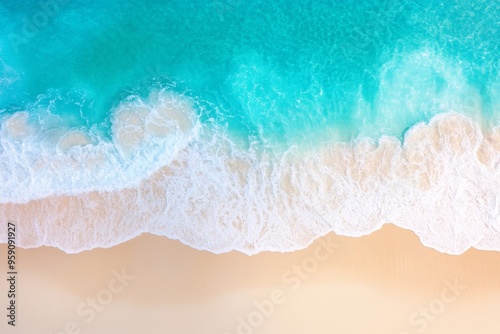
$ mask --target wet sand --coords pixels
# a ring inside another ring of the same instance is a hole
[[[472,250],[458,256],[443,254],[423,246],[413,232],[387,224],[383,229],[364,237],[356,238],[328,235],[316,241],[306,249],[290,253],[262,253],[250,256],[235,252],[216,255],[208,252],[195,250],[180,243],[163,237],[144,235],[109,249],[98,249],[70,255],[54,248],[18,249],[18,289],[16,327],[7,326],[5,315],[0,326],[2,333],[106,333],[195,333],[213,334],[345,333],[500,333],[498,311],[500,307],[500,253]],[[6,305],[6,281],[2,280],[2,304]],[[6,259],[6,246],[1,245],[1,258]],[[6,272],[5,260],[1,271]]]

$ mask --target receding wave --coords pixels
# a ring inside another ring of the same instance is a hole
[[[218,253],[236,250],[249,254],[265,251],[291,251],[305,247],[315,239],[331,231],[341,235],[356,236],[367,235],[389,222],[414,231],[425,245],[446,253],[459,254],[471,247],[487,250],[500,250],[500,127],[484,130],[471,118],[453,112],[436,115],[427,123],[418,123],[406,132],[403,143],[394,137],[384,136],[376,142],[368,138],[361,138],[349,143],[334,143],[306,151],[293,148],[281,153],[254,147],[244,150],[233,142],[223,129],[201,127],[197,136],[186,136],[193,128],[192,119],[181,119],[187,110],[169,107],[151,116],[151,108],[139,107],[142,112],[129,113],[129,107],[137,108],[137,101],[121,104],[115,118],[114,157],[100,162],[102,170],[115,174],[115,178],[125,183],[133,181],[134,174],[127,174],[139,159],[151,159],[146,149],[139,149],[144,127],[153,124],[148,130],[175,143],[176,151],[168,152],[160,168],[136,185],[115,191],[105,191],[88,176],[87,186],[102,190],[61,196],[53,195],[23,203],[5,203],[0,206],[0,221],[15,221],[19,227],[19,244],[24,247],[54,246],[70,253],[101,247],[111,247],[146,232],[179,240],[195,248]],[[74,133],[59,139],[57,154],[41,155],[53,159],[43,165],[53,168],[50,173],[60,175],[62,184],[91,171],[91,166],[82,167],[78,164],[92,155],[85,150],[95,146],[72,146],[86,140],[83,135]],[[33,136],[21,113],[13,116],[3,125],[2,133],[19,140]],[[29,188],[25,183],[46,175],[47,171],[34,170],[31,178],[2,181],[17,183],[19,190],[14,185],[2,188],[3,201],[16,198]],[[123,160],[130,159],[130,169],[121,169],[112,163],[118,157]],[[49,190],[50,184],[31,197],[57,193]],[[5,241],[6,231],[3,224],[0,229],[1,241]],[[144,122],[148,117],[158,117],[162,121]],[[168,95],[168,104],[178,98]],[[23,161],[18,161],[18,170],[22,170]],[[168,123],[160,116],[167,114]],[[120,129],[127,129],[123,136]]]

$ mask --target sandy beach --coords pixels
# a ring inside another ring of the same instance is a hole
[[[306,249],[290,253],[262,253],[250,256],[235,252],[216,255],[208,252],[195,250],[180,243],[163,237],[144,235],[110,249],[98,249],[70,255],[54,248],[18,249],[18,289],[16,327],[8,326],[5,316],[0,326],[2,333],[107,333],[197,333],[212,334],[349,333],[483,333],[498,333],[500,329],[497,312],[500,308],[500,253],[472,250],[458,256],[443,254],[423,246],[413,232],[386,224],[383,229],[368,236],[357,238],[329,235],[317,240]],[[1,258],[6,258],[6,246],[1,245]],[[6,282],[2,279],[1,290],[7,291]],[[7,300],[2,292],[2,305]],[[2,272],[6,269],[2,260]]]

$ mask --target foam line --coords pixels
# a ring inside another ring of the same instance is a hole
[[[234,250],[249,254],[265,251],[291,251],[304,248],[315,239],[331,231],[341,235],[355,236],[368,235],[388,222],[414,231],[425,245],[450,254],[459,254],[472,247],[487,250],[500,250],[500,127],[485,133],[471,118],[455,113],[438,114],[427,124],[419,123],[406,132],[403,144],[394,137],[381,137],[378,143],[362,137],[354,142],[331,144],[314,151],[303,152],[292,149],[281,154],[253,149],[243,150],[237,146],[220,130],[203,128],[202,133],[176,154],[174,160],[135,187],[116,191],[94,191],[73,196],[52,196],[22,204],[1,204],[0,221],[17,221],[21,231],[19,243],[24,247],[55,246],[69,253],[100,247],[111,247],[146,232],[177,239],[192,247],[218,253]],[[0,226],[0,241],[6,241],[5,225]]]

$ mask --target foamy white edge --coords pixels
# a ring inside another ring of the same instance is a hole
[[[149,177],[162,166],[168,165],[181,149],[197,136],[200,125],[190,100],[177,94],[163,90],[152,90],[147,98],[131,96],[121,102],[112,113],[112,141],[106,141],[94,138],[87,132],[76,129],[68,129],[59,117],[49,113],[41,114],[35,122],[30,119],[30,113],[26,111],[16,113],[2,120],[0,128],[0,183],[4,186],[0,188],[0,203],[23,203],[53,195],[76,195],[91,191],[110,191],[136,186],[144,179]]]
[[[250,255],[265,251],[287,252],[305,248],[316,239],[330,232],[340,235],[357,237],[369,234],[381,228],[385,222],[414,231],[425,246],[450,254],[460,254],[472,247],[483,250],[500,250],[500,127],[484,133],[472,119],[456,113],[437,114],[428,124],[417,124],[406,133],[403,144],[394,137],[383,137],[376,143],[365,137],[350,143],[335,143],[310,152],[289,151],[281,155],[252,148],[245,150],[240,149],[220,130],[211,131],[205,128],[202,134],[191,138],[189,144],[177,152],[174,160],[135,187],[111,192],[96,191],[70,196],[52,196],[22,204],[1,204],[0,212],[0,242],[7,242],[7,221],[16,222],[18,227],[18,245],[29,249],[43,245],[56,247],[68,253],[75,253],[90,249],[112,247],[146,232],[178,240],[191,247],[216,253],[222,253],[235,250]]]

